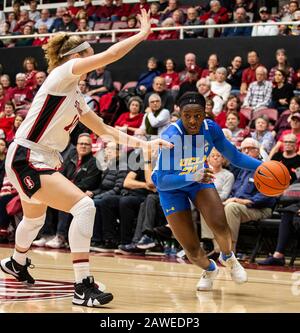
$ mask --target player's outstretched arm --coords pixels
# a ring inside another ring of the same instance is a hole
[[[144,156],[148,156],[148,151],[155,147],[158,149],[159,147],[172,148],[173,144],[164,140],[160,139],[149,141],[145,141],[126,134],[115,128],[103,123],[102,119],[99,118],[95,113],[91,111],[92,112],[88,112],[80,117],[80,122],[90,129],[95,133],[100,136],[104,135],[110,137],[118,143],[131,147],[138,148],[142,148],[146,155]]]
[[[140,32],[135,35],[117,43],[110,47],[105,51],[95,55],[84,58],[80,58],[74,63],[73,70],[73,74],[77,75],[81,75],[92,71],[98,68],[114,62],[118,60],[131,51],[134,47],[147,38],[151,31],[151,26],[149,14],[147,13],[145,9],[141,9],[141,15],[138,16],[140,21],[141,27]]]

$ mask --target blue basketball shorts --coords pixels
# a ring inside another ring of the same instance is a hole
[[[167,191],[159,191],[160,202],[164,212],[165,216],[167,216],[176,212],[183,211],[191,209],[190,201],[194,202],[195,199],[198,192],[204,189],[209,188],[215,188],[214,184],[194,183],[190,185],[177,190]]]

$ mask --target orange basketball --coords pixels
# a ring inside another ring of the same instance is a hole
[[[282,194],[285,189],[289,186],[290,182],[290,175],[288,170],[285,165],[277,161],[268,161],[261,164],[257,169],[254,175],[254,183],[258,190],[263,194],[267,196],[277,196]]]

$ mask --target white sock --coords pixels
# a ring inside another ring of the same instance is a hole
[[[89,260],[87,259],[83,260],[74,260],[73,262],[73,266],[75,277],[75,282],[77,283],[81,283],[82,281],[82,280],[91,275],[90,273],[90,269]]]
[[[26,263],[27,252],[23,253],[19,252],[15,249],[12,257],[13,257],[14,260],[21,265],[23,265],[23,267]]]

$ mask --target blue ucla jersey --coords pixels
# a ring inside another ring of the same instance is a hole
[[[167,141],[171,142],[175,145],[171,150],[165,149],[160,150],[157,163],[152,175],[152,179],[154,183],[159,191],[170,191],[186,187],[198,182],[193,181],[193,174],[202,168],[207,166],[206,161],[213,147],[214,147],[226,158],[234,165],[240,168],[255,170],[262,162],[239,152],[237,148],[226,139],[221,128],[213,120],[205,119],[202,124],[198,135],[188,135],[184,128],[181,119],[172,124],[162,133],[161,137]]]

